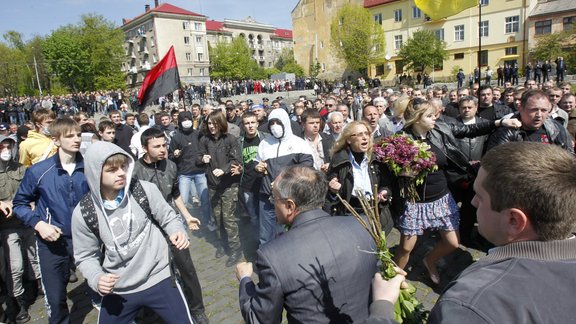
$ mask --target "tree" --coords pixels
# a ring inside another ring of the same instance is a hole
[[[223,78],[242,79],[249,78],[254,68],[258,68],[257,63],[252,58],[250,54],[250,49],[243,37],[237,37],[230,43],[221,42],[212,47],[210,45],[209,50],[211,61],[211,69],[210,73],[212,78]]]
[[[347,4],[340,9],[332,20],[330,29],[331,33],[331,44],[337,57],[345,61],[349,68],[356,71],[366,71],[369,65],[384,61],[385,51],[385,42],[384,33],[381,26],[375,22],[372,16],[368,10],[359,5]]]
[[[25,93],[31,93],[31,87],[34,85],[31,83],[32,72],[29,65],[26,60],[26,49],[21,34],[15,31],[8,31],[2,36],[8,43],[7,45],[0,43],[0,74],[3,76],[0,79],[0,95],[7,95],[16,96]]]
[[[435,36],[435,35],[432,31],[424,30],[420,30],[413,33],[412,37],[407,40],[401,47],[398,54],[405,62],[405,68],[410,70],[419,69],[424,70],[428,67],[441,66],[447,57],[446,43]]]
[[[296,77],[303,77],[304,75],[304,69],[299,65],[295,62],[290,62],[292,63],[287,64],[283,67],[282,71],[288,73],[292,73],[296,75]]]
[[[79,25],[68,25],[55,30],[45,41],[43,45],[43,53],[48,64],[50,71],[56,75],[61,82],[73,91],[84,91],[100,89],[108,89],[125,88],[124,77],[120,69],[122,60],[124,56],[123,44],[124,38],[123,32],[102,16],[94,15],[83,15]]]
[[[559,33],[555,33],[541,36],[537,38],[537,42],[534,48],[530,52],[530,57],[532,60],[539,61],[554,60],[559,56],[563,56],[567,62],[571,61],[576,55],[572,53],[576,50],[576,26],[571,29]]]
[[[315,63],[311,63],[309,69],[310,72],[309,73],[310,77],[315,78],[317,77],[320,72],[321,68],[321,66],[319,62],[317,60]]]

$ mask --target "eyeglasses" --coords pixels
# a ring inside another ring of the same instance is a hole
[[[271,204],[274,205],[276,200],[279,201],[287,200],[289,198],[282,198],[280,197],[276,198],[275,199],[273,195],[270,195],[268,199]]]
[[[325,106],[329,107],[333,107],[335,105],[333,104],[328,104]]]
[[[363,131],[365,132],[354,133],[349,135],[352,137],[367,136],[367,137],[371,135],[371,133],[367,131]]]

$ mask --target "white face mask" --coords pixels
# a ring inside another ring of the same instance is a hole
[[[188,120],[184,120],[186,121],[182,121],[182,123],[181,123],[183,128],[186,129],[187,129],[191,128],[193,124],[192,121]]]
[[[270,131],[273,136],[278,139],[282,138],[284,134],[283,128],[281,125],[275,124],[270,126]]]
[[[46,126],[41,129],[43,130],[41,130],[44,135],[48,136],[50,135],[49,126]]]
[[[5,162],[8,161],[12,158],[12,154],[11,151],[8,150],[1,153],[0,154],[0,159]]]

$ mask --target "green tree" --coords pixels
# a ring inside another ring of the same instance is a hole
[[[296,63],[294,56],[294,52],[293,49],[287,48],[283,48],[277,60],[274,65],[274,67],[281,71],[283,71],[284,66],[292,63]]]
[[[293,73],[297,76],[295,77],[300,77],[304,76],[304,69],[299,65],[295,62],[291,62],[293,63],[286,64],[283,68],[282,71],[288,73]]]
[[[0,79],[0,94],[15,96],[25,93],[31,93],[32,81],[32,72],[29,65],[26,60],[26,49],[21,34],[15,31],[8,31],[2,36],[7,42],[7,44],[0,43],[0,74],[3,76]]]
[[[56,75],[59,81],[73,91],[84,91],[100,89],[124,88],[124,76],[120,69],[122,60],[124,56],[123,44],[124,36],[122,31],[102,16],[94,15],[83,15],[79,25],[70,25],[59,28],[46,38],[42,48],[44,56],[51,72]]]
[[[379,24],[375,23],[371,13],[360,5],[348,4],[341,8],[332,20],[330,28],[331,34],[331,44],[337,57],[345,61],[349,68],[356,71],[366,71],[369,65],[384,61],[385,51],[385,41],[383,29]]]
[[[537,42],[534,48],[530,52],[530,59],[536,61],[542,61],[549,60],[554,61],[559,56],[563,56],[569,67],[574,68],[574,65],[570,62],[576,62],[576,25],[570,30],[564,31],[557,33],[540,36],[537,38]]]
[[[445,42],[437,38],[432,31],[424,30],[420,30],[413,33],[412,37],[407,40],[401,47],[397,55],[405,61],[405,68],[410,70],[419,69],[424,70],[428,67],[441,66],[447,57],[446,44]]]
[[[231,43],[227,43],[221,42],[212,47],[212,46],[209,47],[209,51],[211,60],[211,69],[210,73],[212,78],[224,78],[241,79],[248,78],[254,70],[259,68],[258,64],[252,59],[249,48],[244,38],[239,37],[234,39]]]
[[[309,73],[310,77],[315,78],[319,75],[321,68],[321,66],[319,62],[317,60],[314,64],[310,64],[309,71]]]

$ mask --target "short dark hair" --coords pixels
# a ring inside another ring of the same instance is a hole
[[[150,120],[149,116],[145,113],[140,113],[139,115],[138,113],[137,119],[136,117],[138,123],[140,126],[149,125]]]
[[[142,133],[141,138],[141,144],[144,148],[148,146],[148,142],[152,139],[159,138],[164,138],[166,137],[163,131],[157,128],[153,127],[149,128]]]
[[[281,172],[274,184],[282,198],[293,200],[299,213],[320,208],[324,205],[328,187],[328,183],[325,176],[322,172],[318,171],[313,168],[304,166],[291,166]]]
[[[308,118],[315,119],[321,119],[321,116],[318,110],[312,108],[308,108],[303,111],[301,115],[301,122],[304,123],[305,123]]]
[[[576,198],[576,159],[572,154],[555,145],[548,145],[532,142],[510,142],[498,146],[486,153],[481,162],[481,167],[486,171],[487,175],[482,185],[490,196],[491,204],[491,209],[498,212],[510,208],[518,208],[526,214],[539,239],[545,241],[565,239],[569,236],[576,220]]]
[[[490,89],[492,93],[493,91],[493,87],[491,85],[485,84],[484,85],[480,85],[477,91],[477,96],[479,96],[480,92],[485,90]]]
[[[243,113],[241,117],[242,121],[245,121],[243,120],[251,117],[257,118],[257,115],[250,111],[247,111]]]
[[[99,132],[103,132],[107,129],[115,129],[115,125],[112,121],[108,120],[102,120],[98,125],[98,130]]]
[[[533,89],[526,91],[522,94],[521,101],[521,105],[524,109],[529,99],[533,98],[545,98],[549,103],[549,98],[547,94],[543,91],[539,89]]]

